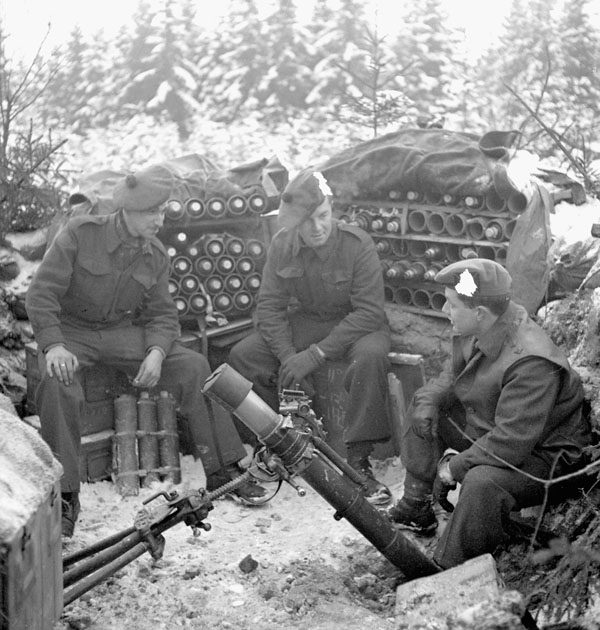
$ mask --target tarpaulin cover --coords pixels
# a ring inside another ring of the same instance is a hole
[[[174,174],[175,184],[172,197],[185,201],[190,198],[199,198],[203,200],[218,196],[227,198],[235,194],[249,195],[260,190],[265,192],[267,197],[277,199],[288,180],[288,172],[276,157],[260,159],[228,169],[222,169],[207,158],[197,153],[180,157],[158,163],[168,169]],[[71,194],[69,202],[74,209],[81,203],[84,212],[95,214],[106,214],[116,210],[112,201],[112,194],[115,184],[128,173],[124,171],[100,170],[81,177],[76,191]]]
[[[532,186],[532,192],[528,197],[528,203],[526,208],[518,217],[509,245],[506,266],[513,280],[512,285],[513,299],[526,308],[530,315],[534,314],[541,304],[545,296],[549,282],[550,272],[549,252],[552,240],[549,216],[553,208],[553,202],[550,194],[542,185],[536,184]]]
[[[490,131],[482,136],[440,129],[405,129],[364,142],[340,152],[318,165],[318,169],[323,173],[334,193],[341,200],[379,198],[386,196],[390,190],[417,190],[459,195],[481,195],[485,193],[494,186],[501,197],[506,199],[516,192],[505,172],[510,155],[510,148],[518,135],[517,131]]]

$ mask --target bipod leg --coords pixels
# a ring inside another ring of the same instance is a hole
[[[63,572],[68,567],[86,558],[114,545],[127,536],[135,532],[136,528],[134,526],[112,535],[85,548],[62,557]]]
[[[143,542],[139,542],[120,557],[115,559],[112,563],[105,566],[98,570],[93,574],[81,578],[75,585],[70,588],[65,590],[63,596],[63,605],[66,606],[104,580],[142,555],[146,552],[146,546]]]

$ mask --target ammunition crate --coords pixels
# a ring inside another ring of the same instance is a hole
[[[20,527],[10,540],[0,541],[0,630],[52,630],[61,617],[63,596],[62,579],[61,506],[59,481],[56,481],[49,494],[30,517],[24,526]]]
[[[317,416],[323,418],[323,427],[327,435],[327,443],[343,457],[347,456],[343,436],[347,393],[343,385],[344,374],[349,365],[347,361],[340,360],[328,361],[313,373],[316,392],[313,402],[313,408]],[[388,356],[391,365],[389,374],[396,378],[397,387],[400,389],[401,409],[395,409],[392,400],[394,393],[390,384],[390,403],[388,414],[392,436],[388,442],[376,445],[372,455],[376,460],[400,455],[401,426],[406,410],[404,406],[410,402],[414,392],[425,383],[423,356],[390,352]]]
[[[84,435],[81,439],[81,447],[79,461],[79,475],[81,483],[98,481],[111,478],[113,470],[113,445],[114,429]],[[22,420],[39,432],[41,432],[41,427],[38,415],[27,416]]]
[[[83,482],[91,482],[103,480],[110,478],[113,470],[113,442],[114,430],[106,430],[99,432],[83,436],[81,440],[81,448],[79,461],[80,469],[80,480]]]

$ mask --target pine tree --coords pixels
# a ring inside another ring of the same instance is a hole
[[[589,0],[567,0],[562,8],[559,24],[560,37],[557,66],[564,80],[564,89],[553,95],[564,103],[563,112],[567,111],[574,125],[579,128],[587,126],[600,116],[600,33],[592,24],[589,13]]]
[[[439,0],[427,0],[423,2],[413,3],[401,20],[402,26],[394,47],[400,66],[406,69],[404,73],[404,94],[415,103],[417,116],[427,120],[445,117],[448,112],[456,112],[459,108],[459,100],[456,95],[457,79],[460,68],[456,59],[459,40],[459,34],[447,25],[448,19]]]
[[[266,71],[260,78],[257,88],[257,95],[264,117],[269,120],[284,119],[294,115],[297,110],[305,110],[307,106],[306,100],[313,87],[310,63],[309,32],[297,22],[295,0],[277,0],[275,9],[265,20],[263,33],[267,53],[266,64]]]
[[[379,35],[377,31],[366,28],[362,38],[361,57],[355,57],[349,64],[342,66],[341,71],[352,79],[347,92],[342,98],[342,118],[348,121],[370,129],[374,138],[392,125],[396,127],[406,122],[406,114],[410,101],[401,93],[398,79],[400,74],[394,63],[394,58],[386,43],[386,38]]]
[[[330,0],[317,0],[308,30],[312,45],[312,59],[310,63],[313,73],[313,87],[306,99],[312,110],[321,110],[335,118],[339,118],[345,97],[352,89],[353,79],[352,74],[342,69],[350,67],[364,59],[364,34],[368,26],[364,11],[364,4],[356,0],[341,0],[338,6],[334,6]]]
[[[512,89],[532,107],[545,116],[551,125],[555,125],[560,115],[559,108],[555,107],[547,95],[560,83],[555,63],[559,37],[555,24],[555,0],[513,0],[510,11],[503,24],[502,34],[497,45],[488,50],[480,67],[481,98],[485,101],[481,114],[496,126],[520,128],[523,133],[521,145],[525,146],[530,142],[535,142],[539,136],[539,127],[532,121],[522,106],[506,86]]]
[[[218,120],[230,121],[258,107],[257,88],[261,77],[267,72],[268,52],[264,32],[264,24],[255,2],[251,0],[229,0],[228,8],[215,31],[206,35],[206,53],[197,61],[203,86],[203,106]]]
[[[192,61],[194,54],[185,46],[190,40],[190,30],[194,29],[194,23],[190,21],[189,4],[184,5],[185,11],[182,15],[182,5],[172,0],[160,0],[155,8],[147,1],[141,0],[135,17],[136,33],[128,54],[131,71],[131,81],[121,98],[124,103],[141,104],[146,111],[156,115],[165,114],[178,125],[179,132],[182,138],[188,137],[190,120],[193,113],[199,106],[194,96],[198,89],[199,82],[196,68]]]

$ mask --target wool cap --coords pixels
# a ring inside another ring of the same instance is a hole
[[[118,181],[113,190],[113,201],[116,207],[131,212],[143,212],[162,205],[170,198],[174,181],[173,175],[169,169],[160,165],[154,165],[145,169],[129,174]]]
[[[435,281],[453,288],[460,296],[469,297],[504,297],[510,295],[512,280],[507,270],[497,262],[491,260],[474,258],[455,262],[445,267],[436,274]]]
[[[319,171],[309,168],[302,171],[287,185],[282,194],[278,215],[279,227],[292,228],[300,224],[314,212],[332,192],[323,175]]]

